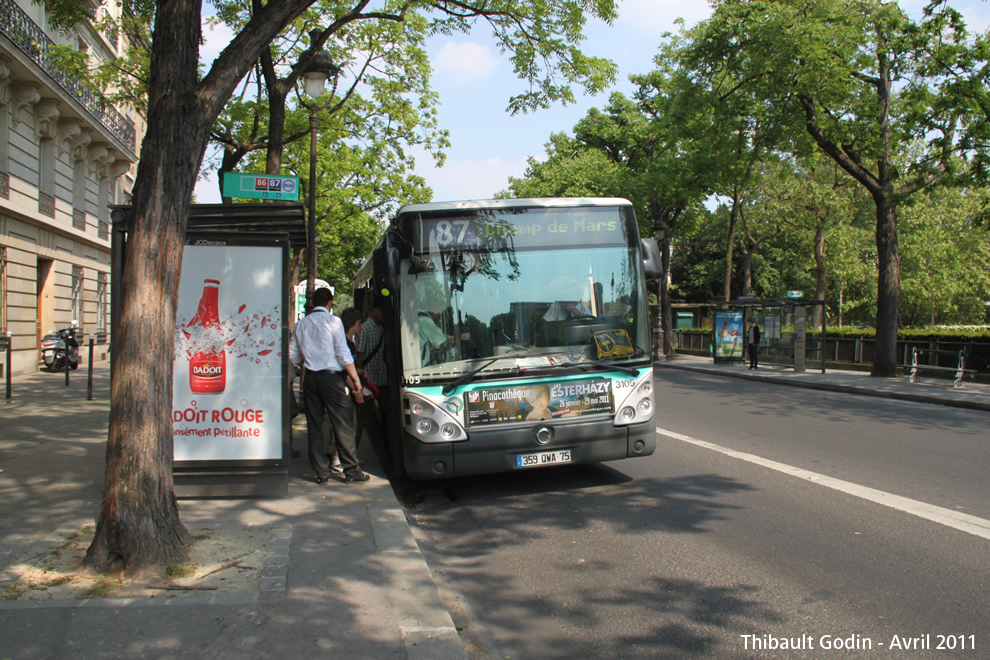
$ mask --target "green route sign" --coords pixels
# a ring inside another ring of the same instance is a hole
[[[285,201],[299,201],[299,177],[234,173],[226,172],[224,176],[223,189],[223,196],[228,197],[262,199],[269,199]]]

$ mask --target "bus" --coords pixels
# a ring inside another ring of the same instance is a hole
[[[395,473],[421,480],[649,456],[656,448],[655,407],[646,279],[660,277],[659,251],[653,239],[640,240],[633,204],[619,197],[481,200],[407,205],[400,209],[354,280],[354,301],[367,310],[375,297],[385,311],[383,349],[388,375],[388,410],[384,410],[385,450]]]

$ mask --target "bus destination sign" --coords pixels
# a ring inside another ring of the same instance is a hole
[[[628,243],[628,235],[625,217],[616,208],[576,208],[542,212],[507,214],[451,216],[424,219],[419,249],[424,252],[471,250],[492,251],[546,247],[564,247],[593,245],[600,246],[622,246]]]

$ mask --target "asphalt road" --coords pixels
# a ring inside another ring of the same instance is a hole
[[[990,658],[990,545],[989,414],[665,370],[657,376],[659,447],[650,458],[468,478],[399,488],[417,524],[418,537],[471,656],[491,658]]]

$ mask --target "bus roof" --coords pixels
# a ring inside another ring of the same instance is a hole
[[[417,213],[456,210],[481,209],[498,209],[544,207],[549,208],[588,206],[633,206],[629,200],[622,198],[599,198],[571,197],[569,198],[530,198],[470,200],[416,204],[407,205],[400,208],[397,215],[408,213]]]

